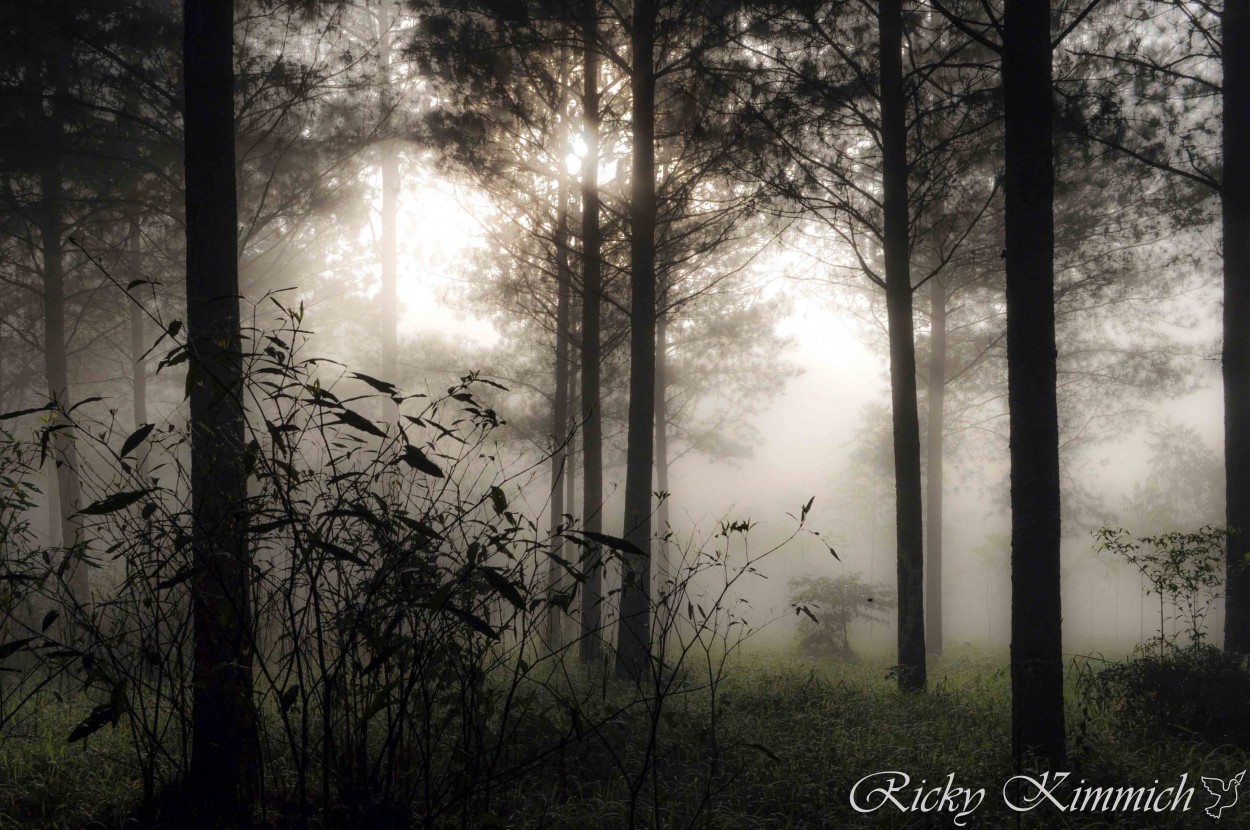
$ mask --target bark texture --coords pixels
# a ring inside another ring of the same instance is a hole
[[[184,0],[186,232],[187,236],[187,333],[192,353],[191,413],[192,539],[196,577],[191,581],[194,631],[192,745],[189,786],[197,819],[205,827],[249,827],[258,783],[258,737],[252,694],[253,633],[249,595],[249,553],[246,538],[246,482],[242,460],[245,443],[238,287],[237,210],[235,185],[232,46],[233,4],[207,0]]]
[[[571,294],[571,276],[569,272],[568,241],[568,177],[562,174],[559,185],[555,242],[557,285],[556,344],[554,375],[555,389],[553,400],[552,425],[553,438],[550,531],[553,557],[548,563],[548,595],[553,599],[561,586],[563,569],[556,557],[563,557],[563,538],[561,534],[567,509],[565,503],[565,479],[569,454],[567,444],[570,439],[569,409],[570,387],[569,335]],[[553,603],[549,608],[547,639],[549,648],[555,652],[563,646],[563,611]]]
[[[937,277],[930,279],[930,351],[928,369],[926,506],[928,554],[926,561],[926,612],[927,616],[926,643],[929,655],[942,654],[944,637],[943,614],[943,504],[944,416],[946,369],[946,290]]]
[[[58,419],[64,419],[73,405],[69,381],[68,336],[65,320],[65,213],[63,171],[65,148],[63,105],[59,102],[69,95],[65,86],[65,57],[56,35],[41,31],[48,46],[43,55],[29,69],[29,81],[39,101],[40,125],[45,156],[40,166],[41,199],[37,218],[43,279],[44,365],[49,398],[58,404]],[[68,549],[78,549],[82,543],[82,527],[77,511],[82,507],[78,457],[73,428],[52,432],[51,445],[55,461],[58,521],[61,544]],[[74,603],[83,604],[89,600],[88,572],[78,557],[74,557],[64,577],[67,590]],[[46,116],[42,98],[50,91],[53,100]]]
[[[624,554],[616,668],[617,676],[638,682],[646,673],[650,649],[650,558],[652,527],[652,481],[654,456],[656,275],[655,266],[656,191],[655,180],[655,85],[654,42],[658,8],[656,0],[636,0],[630,35],[632,62],[631,82],[632,96],[631,121],[632,161],[630,211],[630,271],[631,275],[629,403],[624,525],[626,538],[639,552]]]
[[[600,106],[598,82],[599,68],[599,27],[595,0],[585,0],[583,10],[584,138],[587,149],[583,162],[582,191],[582,256],[583,280],[581,343],[581,407],[583,462],[583,495],[584,529],[602,533],[603,486],[602,447],[602,426],[600,410],[602,268],[600,214],[598,183]],[[579,650],[582,662],[598,665],[602,658],[602,592],[603,578],[600,552],[593,548],[584,562],[585,578],[582,584],[581,609],[582,633]]]
[[[922,490],[912,291],[910,269],[906,103],[902,72],[902,0],[883,0],[879,6],[879,36],[881,79],[881,135],[883,159],[884,240],[887,311],[889,335],[896,507],[898,610],[898,681],[901,691],[924,690],[926,683]]]
[[[1250,8],[1243,2],[1226,3],[1222,20],[1223,48],[1223,101],[1224,113],[1222,197],[1224,254],[1223,352],[1222,357],[1225,415],[1226,519],[1228,527],[1235,530],[1228,538],[1225,628],[1225,649],[1238,654],[1250,654],[1250,571],[1245,560],[1250,551],[1250,427],[1250,154]]]
[[[1034,758],[1061,769],[1065,756],[1060,576],[1060,482],[1057,420],[1053,248],[1053,124],[1050,3],[1042,0],[1009,0],[1005,3],[1002,70],[1005,109],[1006,283],[1008,372],[1011,448],[1012,575],[1011,670],[1013,705],[1013,749],[1019,762]]]

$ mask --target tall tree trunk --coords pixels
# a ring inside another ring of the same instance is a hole
[[[667,363],[667,310],[657,314],[656,325],[655,378],[655,457],[656,491],[662,494],[656,509],[658,536],[653,555],[655,562],[653,578],[661,584],[674,576],[670,556],[672,545],[668,538],[671,497],[669,479],[669,462],[667,436],[667,412],[666,395],[668,382]],[[671,607],[666,603],[657,605],[657,629],[662,632],[670,626]],[[659,307],[663,309],[667,304],[667,279],[661,287]]]
[[[926,683],[922,493],[912,291],[910,269],[906,103],[902,72],[902,0],[882,0],[879,9],[883,174],[885,271],[890,354],[896,508],[898,605],[898,684],[903,691],[924,690]]]
[[[1006,0],[1004,11],[1002,66],[1005,111],[1006,291],[1012,523],[1012,575],[1011,670],[1013,701],[1013,749],[1019,763],[1033,756],[1061,769],[1065,757],[1060,572],[1060,509],[1053,254],[1053,125],[1050,3],[1042,0]]]
[[[238,294],[237,215],[235,183],[232,44],[233,4],[207,0],[184,0],[186,232],[187,236],[187,336],[192,354],[191,413],[192,534],[195,575],[192,584],[194,657],[192,673],[192,752],[189,783],[199,820],[208,827],[249,827],[258,781],[258,736],[252,693],[253,638],[246,533],[246,479],[243,467],[245,427],[242,403],[242,364]]]
[[[575,391],[579,386],[580,378],[576,363],[571,359],[568,385],[569,391],[569,398],[567,406],[569,436],[566,450],[564,512],[574,517],[578,516],[577,497],[577,472],[578,468],[577,455],[577,440],[579,432],[575,414],[578,410],[578,401]],[[572,307],[570,309],[570,319],[574,316]],[[570,347],[570,355],[573,355],[572,341]],[[570,333],[570,341],[574,339]]]
[[[667,367],[667,313],[659,313],[656,320],[655,378],[655,462],[656,490],[661,493],[670,494],[667,431],[667,405],[666,398],[668,378]],[[670,497],[666,496],[657,503],[656,520],[658,533],[662,537],[669,531]],[[667,551],[668,545],[661,539],[656,551],[657,575],[664,576],[668,571]]]
[[[557,224],[554,242],[558,288],[557,293],[555,375],[552,430],[553,439],[550,531],[553,557],[549,560],[548,577],[548,597],[554,599],[560,587],[563,570],[556,557],[563,557],[563,538],[561,534],[565,512],[565,479],[569,454],[566,442],[570,441],[569,414],[569,338],[571,291],[568,250],[568,178],[562,169],[558,189]],[[558,606],[551,604],[548,611],[548,647],[554,652],[563,646],[562,626],[564,614]]]
[[[145,348],[145,311],[142,298],[136,290],[131,299],[129,310],[130,334],[130,352],[132,383],[132,397],[134,424],[136,430],[147,422],[147,395],[146,368],[144,360]],[[134,214],[129,221],[128,240],[129,244],[128,257],[132,280],[142,280],[143,276],[140,224],[138,216]],[[146,455],[141,452],[139,456],[141,464]]]
[[[629,402],[624,526],[625,536],[640,552],[624,554],[616,671],[620,678],[641,680],[648,665],[650,641],[650,610],[651,490],[654,458],[656,285],[655,280],[655,239],[656,209],[654,111],[655,89],[654,40],[658,9],[656,0],[635,0],[631,29],[632,91],[631,121],[632,157],[630,218],[631,301]]]
[[[581,407],[583,454],[583,495],[584,529],[601,534],[603,502],[602,429],[600,403],[602,270],[598,183],[600,106],[598,84],[600,43],[597,0],[583,0],[583,103],[586,152],[583,162],[582,191],[582,251],[583,279],[581,373]],[[593,547],[585,561],[585,578],[582,584],[580,657],[586,664],[598,664],[602,658],[601,634],[603,570],[600,551]]]
[[[399,184],[399,165],[398,146],[393,140],[386,140],[380,147],[381,186],[382,192],[380,246],[381,268],[381,287],[378,300],[381,307],[381,377],[388,382],[398,384],[398,344],[397,340],[398,310],[397,278],[398,262],[397,228]]]
[[[930,278],[930,321],[931,331],[928,373],[927,436],[927,522],[928,554],[926,566],[926,610],[928,621],[926,632],[926,644],[930,654],[938,655],[942,654],[944,637],[943,612],[943,507],[944,415],[946,368],[946,291],[939,278]]]
[[[1223,350],[1222,358],[1225,414],[1226,524],[1235,531],[1228,536],[1225,629],[1225,649],[1238,654],[1250,654],[1250,570],[1245,563],[1250,550],[1250,481],[1245,474],[1250,468],[1250,158],[1247,154],[1250,140],[1250,12],[1245,3],[1226,3],[1222,19],[1223,55],[1223,175],[1222,192],[1224,257]]]
[[[381,182],[380,251],[381,283],[378,301],[381,307],[380,358],[382,379],[398,385],[398,345],[397,341],[398,309],[397,281],[398,277],[398,200],[400,189],[399,145],[396,140],[387,138],[379,145]],[[378,9],[375,19],[379,28],[379,79],[385,113],[388,118],[394,109],[394,95],[390,70],[392,48],[390,28],[392,23],[383,7]],[[397,417],[397,406],[392,404],[387,417]]]
[[[68,412],[73,404],[69,389],[65,315],[63,230],[62,226],[60,165],[58,159],[46,164],[41,177],[43,196],[40,226],[41,248],[43,264],[43,303],[45,342],[45,366],[49,396],[57,402],[60,412]],[[60,429],[52,434],[52,447],[55,460],[61,544],[68,549],[77,549],[82,543],[81,525],[77,512],[81,506],[81,488],[76,442],[71,429]],[[85,603],[89,597],[88,572],[76,556],[66,573],[66,585],[75,603]]]
[[[379,298],[382,308],[381,355],[383,379],[398,384],[397,328],[398,320],[397,273],[398,269],[397,222],[399,185],[399,161],[397,144],[392,141],[385,141],[381,149],[382,196],[381,219],[381,290]]]
[[[63,176],[63,119],[61,99],[65,96],[63,57],[53,35],[41,66],[38,60],[31,64],[29,81],[39,102],[38,111],[44,113],[42,99],[45,89],[54,93],[50,116],[41,116],[44,149],[47,155],[40,169],[41,202],[38,217],[43,283],[44,358],[49,397],[57,403],[60,412],[68,412],[73,406],[69,388],[67,333],[65,327]],[[77,512],[81,506],[81,487],[77,449],[72,429],[59,429],[52,433],[51,443],[55,462],[58,518],[57,523],[62,545],[68,549],[77,549],[82,543],[81,525]],[[88,571],[76,556],[64,576],[71,599],[78,605],[89,600]]]

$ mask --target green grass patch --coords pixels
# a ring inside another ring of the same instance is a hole
[[[631,695],[609,683],[588,691],[575,725],[569,709],[541,697],[548,693],[535,683],[534,701],[510,732],[510,744],[498,759],[500,773],[481,813],[448,819],[448,824],[511,827],[903,828],[955,826],[950,814],[902,812],[889,805],[867,816],[851,809],[850,788],[869,773],[892,770],[908,773],[914,786],[942,786],[952,774],[957,786],[986,789],[985,801],[968,817],[966,827],[1014,827],[1016,816],[1002,804],[1001,789],[1014,772],[1010,743],[1010,684],[1005,654],[963,651],[935,660],[928,694],[900,695],[889,675],[889,661],[868,657],[854,664],[819,664],[774,652],[735,657],[725,678],[712,689],[692,681],[661,700],[626,705]],[[66,737],[91,706],[47,691],[34,716],[13,722],[0,745],[0,827],[43,828],[129,827],[143,793],[124,726],[106,728],[82,742],[67,746]],[[1065,813],[1043,806],[1020,817],[1020,827],[1210,827],[1202,809],[1214,800],[1202,787],[1199,776],[1230,778],[1249,766],[1245,750],[1186,734],[1123,724],[1108,707],[1087,705],[1076,682],[1070,682],[1068,718],[1071,782],[1104,787],[1166,787],[1185,775],[1196,790],[1189,811],[1152,814]],[[326,813],[309,826],[366,826],[365,818]],[[1247,826],[1249,797],[1222,817],[1222,826]],[[295,818],[271,812],[268,826],[300,826]]]

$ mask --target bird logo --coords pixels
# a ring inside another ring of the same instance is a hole
[[[1218,820],[1224,810],[1235,805],[1238,800],[1238,788],[1246,772],[1244,769],[1241,773],[1226,781],[1222,779],[1202,776],[1201,780],[1203,785],[1210,794],[1216,796],[1215,802],[1204,811],[1211,817]]]

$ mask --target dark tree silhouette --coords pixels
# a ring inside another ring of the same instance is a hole
[[[654,455],[656,291],[655,249],[656,205],[655,166],[655,74],[654,51],[658,6],[655,0],[636,0],[631,29],[631,77],[632,99],[631,122],[632,158],[630,216],[631,325],[630,330],[630,378],[628,448],[625,493],[625,536],[639,551],[625,555],[616,669],[618,675],[636,680],[643,676],[649,655],[650,627],[650,560],[652,516],[652,474]]]
[[[66,223],[65,162],[67,153],[65,101],[68,97],[68,58],[58,19],[36,13],[32,15],[32,43],[27,78],[35,114],[35,132],[39,142],[39,201],[34,222],[38,229],[42,277],[42,301],[44,336],[44,366],[48,395],[64,413],[73,409],[69,378],[68,335],[66,327]],[[66,548],[76,548],[83,542],[78,511],[81,506],[81,488],[78,453],[71,429],[62,429],[53,434],[52,442],[56,460],[56,485],[61,541]],[[75,602],[87,602],[89,589],[87,569],[75,558],[65,579]]]
[[[258,776],[258,735],[252,699],[253,642],[249,596],[244,421],[241,393],[242,364],[238,294],[237,218],[234,145],[233,12],[231,4],[207,0],[186,0],[184,5],[185,139],[188,335],[190,388],[193,565],[192,612],[194,633],[192,747],[189,783],[200,823],[214,827],[249,827]]]
[[[1005,138],[1006,309],[1010,434],[1012,539],[1012,623],[1011,668],[1013,707],[1013,749],[1018,759],[1035,754],[1059,769],[1065,757],[1060,571],[1060,487],[1054,298],[1053,204],[1054,182],[1050,3],[1037,0],[1007,0],[1004,6],[1002,56]]]
[[[927,521],[926,526],[928,556],[925,576],[926,646],[930,654],[941,654],[944,640],[943,611],[943,479],[945,412],[945,397],[947,378],[947,338],[946,289],[939,277],[930,279],[930,335],[927,371],[927,467],[925,476]]]
[[[599,62],[600,38],[597,0],[584,0],[582,14],[583,56],[583,110],[586,151],[583,161],[581,192],[582,285],[580,371],[580,389],[583,459],[583,496],[584,526],[589,532],[602,532],[603,479],[603,434],[601,404],[601,309],[603,297],[602,259],[602,238],[600,224],[600,199],[598,183],[600,113],[599,90]],[[581,590],[582,635],[579,648],[582,661],[593,665],[601,660],[601,645],[598,632],[601,624],[602,576],[597,550],[592,549]]]
[[[896,502],[897,568],[899,606],[898,643],[898,683],[904,691],[924,690],[926,683],[923,541],[920,448],[909,236],[906,101],[902,72],[903,18],[901,0],[883,0],[878,8],[883,199],[883,238],[889,335]]]
[[[1250,158],[1246,157],[1250,139],[1250,12],[1245,3],[1226,3],[1222,20],[1223,49],[1222,60],[1224,73],[1222,91],[1224,110],[1222,203],[1224,258],[1223,348],[1222,367],[1224,386],[1225,430],[1226,519],[1232,529],[1227,546],[1227,576],[1225,618],[1225,649],[1234,653],[1250,654],[1250,569],[1245,566],[1250,549],[1250,480],[1245,473],[1250,469]]]

